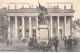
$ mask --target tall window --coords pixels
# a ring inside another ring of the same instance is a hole
[[[48,25],[49,25],[49,20],[47,19],[45,19],[45,24]]]
[[[25,22],[26,24],[26,26],[29,26],[29,19],[27,17]]]
[[[62,20],[60,20],[60,24],[58,25],[62,26]]]
[[[55,25],[56,27],[56,20],[54,18],[52,23],[54,27]]]
[[[26,29],[26,37],[29,37],[29,29]]]
[[[33,29],[33,37],[36,37],[36,29]]]
[[[36,18],[33,18],[32,21],[32,26],[36,26]]]
[[[53,33],[55,36],[56,32],[56,28],[53,28]]]
[[[69,23],[70,19],[71,18],[67,18],[66,21],[66,23]]]

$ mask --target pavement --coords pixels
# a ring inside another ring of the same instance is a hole
[[[20,42],[18,43],[13,43],[12,46],[7,46],[6,43],[0,43],[0,52],[44,52],[44,51],[36,49],[32,50],[28,49],[31,47],[26,46],[29,44]],[[80,52],[80,43],[75,47],[73,49],[69,50],[64,47],[64,42],[62,41],[59,42],[58,52]],[[49,52],[55,52],[54,46],[53,45],[52,50],[46,51]]]

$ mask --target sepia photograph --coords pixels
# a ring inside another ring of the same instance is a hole
[[[0,0],[0,52],[80,52],[80,23],[80,0]]]

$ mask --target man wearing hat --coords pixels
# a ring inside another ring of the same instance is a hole
[[[66,38],[68,37],[65,36],[63,37],[64,41],[65,48],[66,48],[67,40]]]
[[[54,41],[55,49],[56,53],[58,50],[57,51],[59,41],[57,37],[56,36]]]
[[[67,42],[68,46],[68,49],[72,49],[73,45],[72,41],[73,43],[73,40],[71,36],[69,36],[69,38]]]

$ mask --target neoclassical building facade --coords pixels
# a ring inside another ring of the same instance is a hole
[[[42,39],[40,40],[45,39],[52,38],[56,36],[57,36],[61,39],[63,39],[64,36],[68,37],[68,36],[72,35],[72,23],[73,13],[76,11],[73,10],[73,6],[71,6],[71,9],[66,9],[66,6],[64,6],[64,9],[60,9],[59,7],[53,8],[47,8],[48,13],[47,14],[49,15],[45,15],[45,16],[44,20],[43,18],[39,18],[38,16],[40,13],[40,9],[38,8],[27,8],[13,9],[7,9],[6,14],[8,18],[9,23],[8,32],[8,39],[18,39],[18,40],[22,39],[26,39],[30,37],[36,37],[38,39]]]

